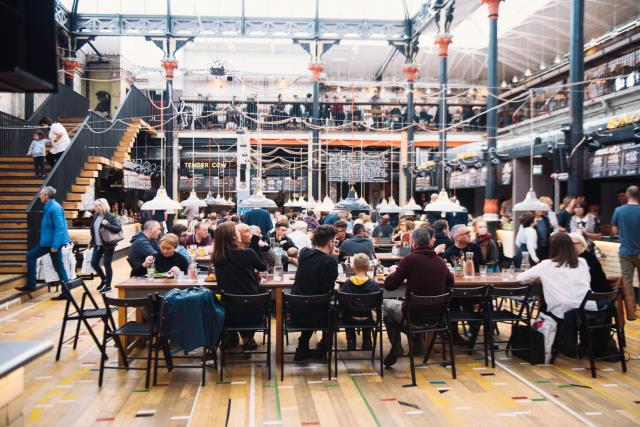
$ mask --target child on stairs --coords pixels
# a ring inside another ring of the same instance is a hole
[[[31,143],[27,154],[33,157],[34,166],[35,170],[35,175],[38,177],[46,177],[45,159],[46,151],[45,145],[47,141],[44,137],[45,136],[42,131],[38,130],[33,135],[33,139]]]

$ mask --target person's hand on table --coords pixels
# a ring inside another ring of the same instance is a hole
[[[442,243],[444,244],[437,245],[434,249],[435,253],[439,255],[439,254],[443,253],[446,249],[446,244]]]
[[[174,276],[178,274],[181,271],[179,267],[175,266],[168,270],[170,271],[168,272]]]
[[[144,262],[143,263],[143,267],[149,267],[154,261],[154,257],[151,255],[146,257]]]

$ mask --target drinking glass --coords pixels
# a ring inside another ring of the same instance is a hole
[[[481,277],[486,277],[488,269],[486,265],[482,265],[480,266],[479,267],[479,272]]]
[[[283,281],[284,277],[284,273],[283,268],[284,267],[276,265],[274,268],[273,275],[273,280],[277,282],[279,282]]]

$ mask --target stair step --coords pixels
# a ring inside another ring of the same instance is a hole
[[[25,211],[27,208],[29,204],[27,203],[17,203],[8,201],[4,201],[0,200],[0,212],[15,211]]]
[[[33,193],[23,193],[25,194],[15,193],[17,194],[3,195],[0,194],[0,200],[7,201],[29,201],[29,202],[34,198],[35,194]]]
[[[83,167],[83,170],[88,171],[100,171],[103,169],[103,165],[98,163],[94,163],[86,162],[85,163]]]
[[[3,177],[24,177],[34,179],[39,178],[35,176],[34,170],[21,170],[17,171],[13,170],[9,170],[3,169],[4,170],[0,170],[0,178]]]
[[[27,250],[27,245],[26,241],[22,240],[14,240],[9,239],[5,240],[1,240],[0,243],[0,251],[3,250]]]
[[[30,192],[35,193],[39,191],[41,187],[37,186],[24,186],[20,187],[20,186],[17,187],[13,186],[9,187],[7,186],[3,186],[0,182],[0,194],[15,193],[28,193]]]
[[[26,284],[26,278],[24,274],[5,274],[0,276],[0,292],[4,292],[10,290],[11,290],[15,287],[21,286]]]
[[[79,214],[77,210],[76,212],[75,210],[73,211],[65,211],[65,218],[68,219],[74,219],[78,218]]]
[[[0,229],[0,241],[8,240],[23,239],[26,241],[27,237],[27,232],[25,231],[9,230],[4,230]],[[2,261],[1,257],[0,259],[0,263]]]
[[[26,250],[20,251],[8,251],[0,250],[0,259],[7,262],[11,261],[16,262],[26,262]]]
[[[76,185],[80,185],[89,186],[94,183],[95,183],[95,178],[85,178],[79,177],[77,178],[76,179]]]
[[[98,178],[99,174],[99,172],[98,171],[88,170],[84,170],[80,173],[80,177],[87,178]],[[0,175],[1,177],[1,173]]]
[[[0,163],[14,163],[18,162],[25,163],[29,163],[33,165],[32,157],[28,156],[8,156],[4,157],[0,157]]]
[[[78,210],[80,209],[82,204],[78,202],[70,201],[72,202],[64,202],[62,203],[63,209],[68,210]]]
[[[4,177],[0,176],[0,186],[29,185],[36,185],[41,186],[45,180],[41,178],[30,179],[12,178]]]
[[[71,190],[72,192],[77,193],[85,193],[86,191],[89,187],[89,185],[82,185],[74,184],[76,185],[72,185]],[[0,189],[0,195],[2,192],[1,187]]]
[[[27,212],[0,212],[0,219],[5,219],[22,220],[26,220],[27,216]]]
[[[27,269],[26,263],[19,263],[13,262],[5,263],[1,261],[0,262],[0,273],[26,273]]]
[[[27,222],[25,221],[17,221],[14,219],[0,219],[0,230],[16,230],[27,229]]]
[[[84,194],[74,193],[68,193],[66,199],[69,201],[74,201],[79,202],[83,200]]]
[[[33,163],[15,162],[0,162],[0,170],[34,170],[34,166]],[[49,166],[47,166],[47,170],[51,170]]]

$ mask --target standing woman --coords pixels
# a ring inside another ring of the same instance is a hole
[[[475,235],[474,243],[476,243],[481,249],[485,264],[493,265],[493,266],[497,265],[499,258],[499,251],[496,243],[489,232],[487,223],[480,217],[473,222],[473,228]]]
[[[48,137],[51,144],[51,148],[45,157],[50,166],[53,167],[68,147],[70,143],[70,138],[64,126],[60,123],[46,116],[39,121],[39,125],[49,131]]]
[[[233,222],[225,222],[217,227],[214,236],[214,244],[212,259],[216,270],[218,289],[231,294],[242,295],[257,295],[261,292],[256,271],[267,271],[267,265],[252,248],[243,249],[240,245],[240,237]],[[243,351],[251,351],[256,349],[257,345],[253,337],[254,331],[245,331],[240,333],[243,339]],[[240,324],[253,323],[258,319],[250,313],[241,317],[237,316],[232,319],[226,318],[225,323]],[[237,334],[234,333],[231,337],[225,339],[225,346],[232,347],[237,343]]]
[[[533,213],[529,212],[526,212],[520,215],[519,220],[521,226],[518,232],[515,240],[515,244],[517,248],[517,251],[513,259],[515,267],[519,268],[522,261],[522,253],[526,251],[529,255],[531,265],[540,263],[536,251],[538,238],[537,233],[534,227],[535,218]]]
[[[103,228],[117,234],[122,231],[122,227],[118,223],[115,216],[110,213],[110,207],[106,199],[101,198],[94,201],[94,213],[90,222],[90,230],[91,238],[90,245],[94,248],[91,261],[91,266],[98,274],[101,280],[100,284],[96,289],[102,293],[110,292],[113,273],[112,270],[112,262],[116,244],[104,243],[99,231]],[[100,261],[103,257],[104,273],[100,265]]]
[[[577,202],[574,206],[574,214],[570,221],[569,230],[572,233],[579,233],[584,236],[588,245],[587,250],[592,250],[593,245],[593,241],[601,238],[600,225],[597,217],[593,214],[587,212],[585,203]]]

